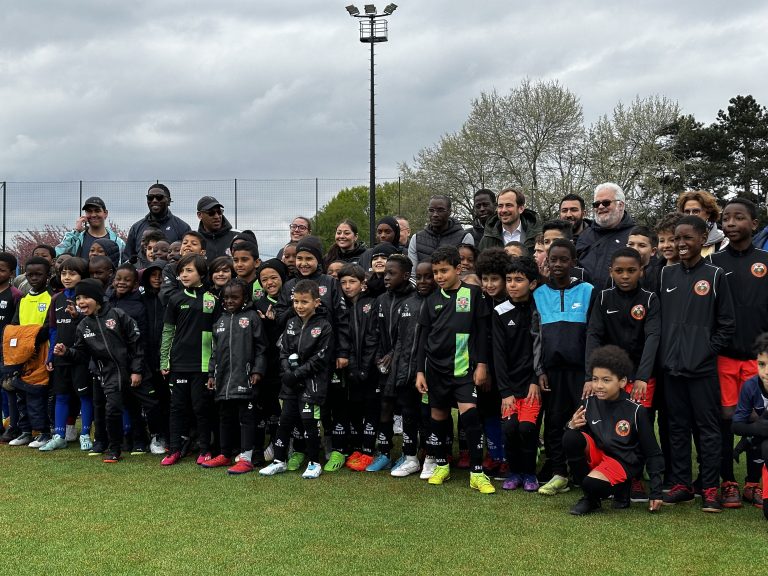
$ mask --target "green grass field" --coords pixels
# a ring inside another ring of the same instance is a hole
[[[580,519],[566,512],[580,495],[579,489],[553,498],[519,492],[501,493],[485,496],[469,490],[467,472],[457,472],[447,485],[438,488],[416,478],[394,479],[386,473],[355,473],[345,470],[308,482],[295,473],[264,479],[255,473],[229,478],[223,469],[203,470],[188,459],[170,469],[161,467],[157,456],[128,456],[117,465],[108,465],[71,448],[46,454],[24,447],[0,446],[0,484],[2,488],[0,564],[4,576],[68,574],[154,575],[177,574],[479,574],[675,574],[756,574],[764,571],[768,524],[754,507],[714,514],[701,513],[697,501],[649,514],[643,505],[633,505],[629,511],[606,511]],[[743,463],[736,474],[743,478]]]

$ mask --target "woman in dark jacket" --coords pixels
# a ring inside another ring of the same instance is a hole
[[[366,246],[363,242],[359,241],[357,225],[348,218],[338,224],[335,234],[335,242],[328,251],[323,262],[326,270],[330,263],[340,261],[357,264],[361,256],[366,250]]]

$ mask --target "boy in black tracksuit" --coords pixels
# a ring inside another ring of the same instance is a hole
[[[673,487],[664,497],[665,504],[674,504],[694,499],[691,472],[691,436],[695,422],[699,436],[702,488],[702,510],[708,512],[722,511],[718,496],[721,449],[720,418],[720,392],[717,374],[717,354],[731,343],[735,330],[735,315],[729,285],[721,268],[706,263],[701,256],[701,249],[707,237],[706,223],[696,216],[685,216],[679,222],[674,233],[681,263],[663,268],[660,284],[660,295],[662,315],[661,357],[669,422]]]
[[[721,479],[721,498],[724,508],[737,508],[742,506],[741,496],[734,474],[733,454],[734,434],[730,424],[739,398],[739,391],[743,383],[757,374],[757,366],[753,346],[757,337],[768,330],[768,252],[754,247],[752,243],[752,236],[757,227],[757,208],[749,199],[737,198],[730,201],[723,210],[722,219],[723,230],[729,241],[725,249],[708,257],[712,264],[723,269],[733,297],[737,329],[731,342],[718,354],[718,370],[721,398],[721,422],[722,452],[720,473]]]
[[[307,479],[317,478],[323,472],[319,462],[320,435],[319,428],[321,415],[320,410],[325,400],[335,357],[333,329],[322,310],[318,284],[311,280],[301,280],[295,284],[293,292],[293,306],[297,315],[289,319],[280,341],[280,356],[282,376],[282,386],[280,394],[283,403],[275,446],[275,460],[268,466],[260,470],[261,475],[269,476],[287,471],[286,460],[290,436],[295,427],[301,422],[304,432],[309,463],[302,476]]]
[[[624,389],[634,365],[625,351],[612,344],[595,350],[589,360],[594,395],[585,399],[568,422],[563,438],[563,443],[574,479],[581,485],[584,496],[571,510],[571,514],[582,515],[593,512],[601,507],[601,500],[614,494],[613,508],[617,509],[626,508],[631,504],[620,488],[628,484],[627,480],[640,474],[645,465],[651,479],[650,512],[660,510],[662,502],[663,457],[644,407],[630,400],[628,393]]]
[[[104,462],[113,463],[120,459],[123,433],[123,405],[139,403],[146,411],[152,411],[156,404],[150,385],[141,378],[144,369],[143,350],[137,325],[125,312],[103,303],[104,293],[98,280],[88,279],[79,282],[75,289],[76,304],[86,316],[78,325],[76,342],[70,349],[60,343],[53,349],[56,356],[67,356],[81,363],[91,356],[99,369],[99,385],[94,389],[95,403],[106,402],[106,424],[109,447],[104,456]]]
[[[223,312],[213,327],[213,353],[210,360],[208,387],[216,389],[216,399],[219,409],[220,439],[220,455],[202,464],[206,468],[229,466],[236,447],[241,451],[239,461],[227,471],[231,474],[240,474],[252,471],[254,467],[252,463],[254,449],[261,451],[263,446],[254,446],[257,422],[261,419],[261,411],[256,403],[256,388],[266,370],[266,356],[267,344],[259,315],[252,307],[252,294],[250,286],[242,279],[233,279],[225,287],[222,294]],[[240,431],[237,440],[233,434],[234,430]]]

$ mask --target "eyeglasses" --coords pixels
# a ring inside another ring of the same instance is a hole
[[[146,198],[148,202],[155,201],[161,201],[167,198],[168,197],[162,194],[147,194]]]
[[[686,215],[694,215],[698,216],[702,213],[702,209],[698,208],[694,208],[692,209],[687,209],[682,212]]]
[[[223,213],[223,209],[221,208],[214,208],[214,209],[203,211],[206,214],[211,217],[218,215],[222,215]]]
[[[610,200],[606,199],[604,200],[592,202],[592,206],[595,210],[596,209],[601,206],[608,208],[612,203],[616,202],[616,200]]]
[[[289,226],[290,230],[297,231],[305,231],[309,229],[306,225],[298,224],[290,224]]]

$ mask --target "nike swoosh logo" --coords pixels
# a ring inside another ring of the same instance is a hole
[[[598,423],[602,421],[600,420],[592,420],[591,423],[592,425],[596,425]]]
[[[77,388],[77,391],[78,393],[83,392],[87,390],[87,387],[83,388]]]
[[[733,272],[734,271],[730,271],[725,273],[726,276],[732,274]]]
[[[668,292],[668,293],[673,291],[676,290],[677,287],[673,287],[675,288],[668,288],[667,287],[666,292]]]
[[[613,314],[618,312],[618,310],[607,310],[606,314]]]
[[[59,311],[64,309],[64,306],[59,306],[61,307],[56,307],[55,311]]]

